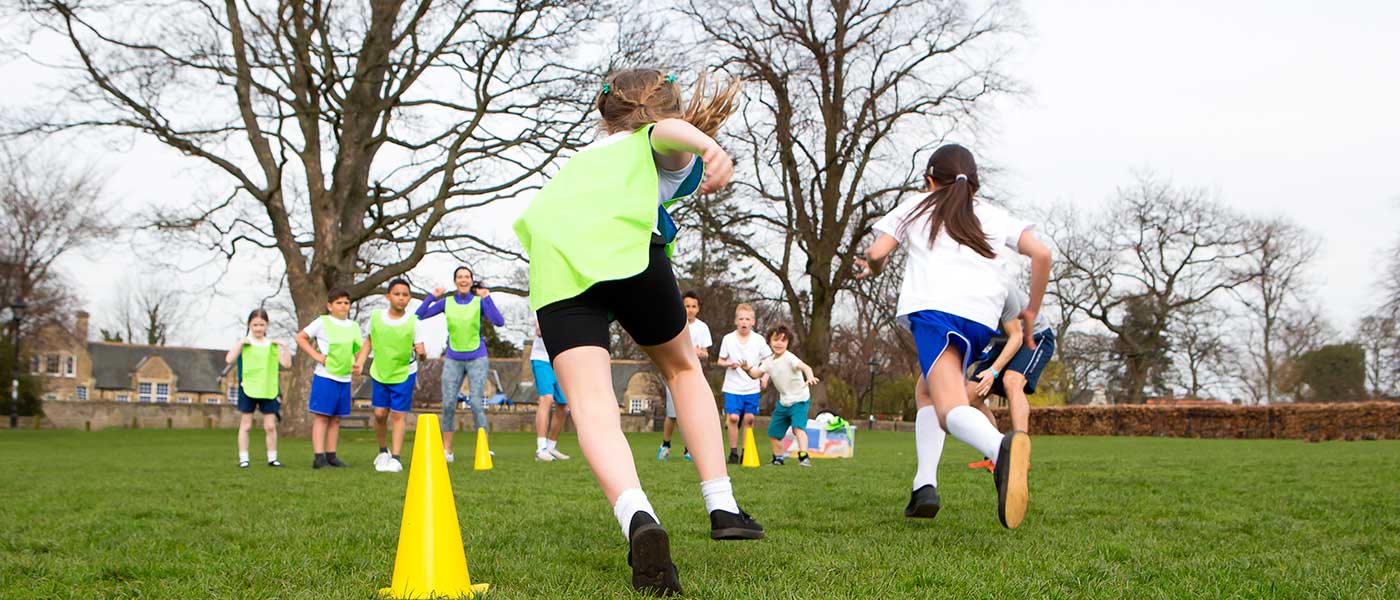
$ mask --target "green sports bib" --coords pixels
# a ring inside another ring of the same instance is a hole
[[[265,400],[276,399],[279,395],[279,350],[276,342],[263,346],[244,344],[241,352],[241,386],[245,394],[250,398]]]
[[[372,378],[379,383],[391,385],[401,383],[407,380],[410,365],[412,364],[414,351],[414,335],[417,319],[416,315],[411,315],[398,325],[390,325],[383,319],[383,311],[375,311],[371,316],[370,334],[371,346],[374,357],[370,370]]]
[[[449,345],[452,350],[458,352],[472,352],[481,347],[481,329],[482,303],[480,298],[473,296],[471,302],[464,305],[457,302],[454,294],[449,294],[444,300],[444,309],[448,330]]]
[[[560,171],[539,191],[513,227],[530,260],[530,305],[533,310],[579,295],[597,282],[628,278],[647,268],[653,229],[657,226],[659,182],[649,136],[653,125],[649,125],[618,141],[582,150],[568,160]]]
[[[361,345],[362,335],[358,323],[349,320],[345,325],[336,324],[331,317],[324,315],[320,317],[328,343],[325,365],[327,372],[335,376],[342,377],[351,375],[353,368],[354,356]]]

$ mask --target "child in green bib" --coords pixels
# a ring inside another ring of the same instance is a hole
[[[677,570],[669,554],[669,538],[641,487],[630,448],[620,426],[618,406],[611,382],[609,324],[614,319],[648,353],[674,395],[677,412],[701,480],[701,490],[710,518],[712,539],[760,539],[764,529],[737,506],[724,462],[723,443],[711,393],[686,327],[686,316],[667,250],[677,229],[665,207],[697,192],[710,193],[721,189],[733,174],[733,163],[712,137],[735,108],[737,83],[709,95],[702,77],[689,104],[684,104],[675,78],[650,68],[616,72],[605,80],[596,101],[605,137],[576,153],[534,197],[514,228],[530,259],[530,297],[551,362],[571,406],[582,449],[629,543],[628,557],[634,588],[663,595],[682,593]]]
[[[372,350],[374,355],[369,368],[370,372],[376,436],[379,444],[379,453],[373,463],[377,472],[402,472],[400,457],[404,436],[406,414],[411,411],[419,360],[425,357],[425,350],[417,325],[417,316],[407,312],[406,308],[412,298],[409,284],[405,279],[395,278],[389,283],[386,299],[389,305],[388,309],[373,311],[371,318],[370,335],[356,357],[354,373],[361,374]],[[386,428],[392,419],[392,440],[386,446]]]
[[[317,362],[309,396],[308,410],[314,416],[312,438],[314,454],[313,468],[336,467],[349,467],[336,456],[340,418],[351,413],[351,383],[355,356],[364,341],[358,323],[348,318],[351,305],[349,292],[341,288],[329,291],[327,305],[328,315],[322,315],[306,326],[296,337],[299,348]]]
[[[280,412],[280,369],[292,367],[288,343],[270,340],[266,335],[269,319],[266,311],[260,308],[248,314],[247,333],[236,341],[226,356],[226,364],[236,367],[238,376],[238,406],[241,417],[237,440],[240,468],[246,468],[250,465],[249,448],[249,436],[255,409],[262,411],[268,467],[283,467],[278,459],[276,422]]]

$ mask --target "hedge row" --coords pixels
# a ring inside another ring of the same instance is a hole
[[[1087,406],[1031,408],[1031,432],[1041,435],[1147,436],[1209,438],[1336,440],[1400,439],[1400,402],[1368,402],[1327,404],[1290,404],[1267,406],[1174,407],[1170,406]],[[994,409],[1000,423],[1007,425],[1009,417],[1005,409]]]

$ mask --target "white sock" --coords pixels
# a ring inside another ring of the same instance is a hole
[[[249,452],[245,451],[241,451],[239,454],[239,462],[249,462]]]
[[[267,451],[267,458],[269,462],[278,461],[278,454],[277,450]]]
[[[936,409],[930,406],[921,408],[917,412],[915,425],[917,464],[916,474],[913,481],[913,489],[916,490],[926,485],[937,486],[937,471],[946,438],[946,434],[939,424]]]
[[[964,405],[956,407],[947,413],[946,420],[949,432],[956,438],[973,447],[995,463],[998,457],[1000,444],[1004,436],[986,418],[982,413],[973,407]]]
[[[629,528],[634,515],[638,512],[644,512],[648,514],[659,523],[655,512],[645,494],[640,488],[634,488],[623,491],[619,496],[613,507],[614,514],[618,521],[625,540],[629,540]]]
[[[739,510],[734,496],[731,482],[729,477],[723,477],[701,482],[701,490],[707,513],[719,510],[737,514]]]
[[[546,449],[550,451],[554,451],[557,445],[557,440],[548,440]]]
[[[537,452],[546,450],[548,446],[547,445],[547,441],[545,437],[537,437]]]

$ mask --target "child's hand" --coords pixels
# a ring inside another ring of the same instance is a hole
[[[704,166],[704,179],[699,189],[699,193],[704,194],[714,193],[725,186],[733,176],[734,168],[732,160],[726,152],[717,144],[713,144],[702,154],[700,158]]]
[[[977,396],[982,397],[986,397],[997,375],[990,369],[984,369],[975,376],[980,380],[975,388]]]
[[[319,364],[324,366],[328,357],[323,353],[318,353],[313,356],[314,360]]]
[[[858,257],[854,259],[854,265],[856,269],[854,276],[856,280],[862,280],[871,277],[873,273],[866,258]]]
[[[818,383],[819,383],[820,379],[814,376],[810,378],[809,378],[806,383],[809,387],[813,386]]]
[[[362,375],[364,364],[365,363],[357,361],[353,366],[352,370],[352,374],[356,376]]]
[[[1038,312],[1032,311],[1028,308],[1019,313],[1018,318],[1022,321],[1023,341],[1023,347],[1034,350],[1037,346],[1033,338],[1035,333],[1034,324],[1038,316]]]

